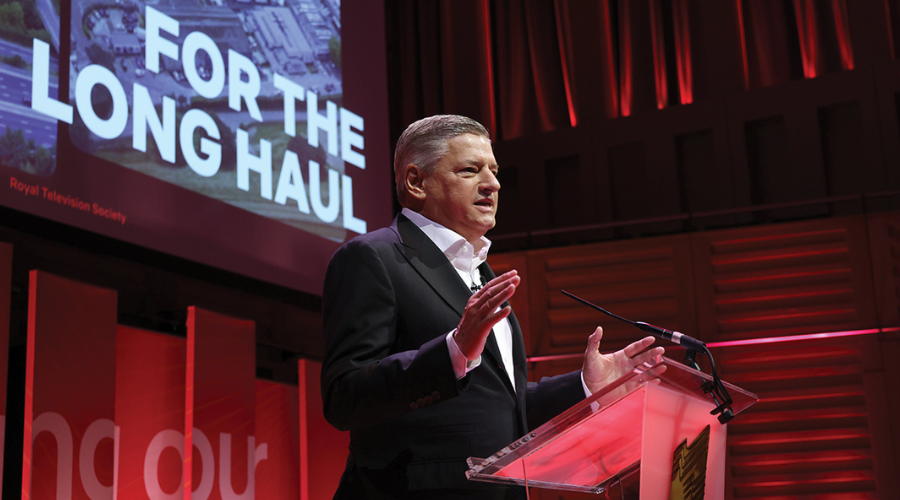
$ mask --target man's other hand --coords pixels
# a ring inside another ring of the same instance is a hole
[[[598,327],[589,337],[585,353],[582,373],[585,384],[591,393],[595,393],[613,381],[630,372],[636,367],[658,356],[664,356],[665,349],[659,346],[648,349],[655,341],[654,337],[649,336],[635,342],[618,351],[608,354],[601,354],[599,348],[603,333],[602,327]]]

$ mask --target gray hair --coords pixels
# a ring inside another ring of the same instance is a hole
[[[395,148],[394,161],[394,171],[398,200],[403,206],[406,192],[403,175],[403,171],[407,165],[413,164],[426,174],[431,174],[440,160],[449,150],[448,141],[457,136],[469,133],[485,137],[490,139],[490,135],[486,128],[478,122],[468,117],[457,115],[436,115],[421,119],[409,125],[399,138]]]

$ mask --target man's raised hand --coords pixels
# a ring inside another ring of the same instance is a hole
[[[521,280],[516,270],[512,270],[491,280],[468,300],[463,316],[454,335],[454,341],[469,361],[475,361],[482,353],[487,337],[494,325],[510,314],[511,310],[509,306],[498,309],[500,305],[509,300],[513,295]]]

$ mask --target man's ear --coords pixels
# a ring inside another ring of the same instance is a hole
[[[423,184],[425,177],[424,173],[414,164],[408,164],[403,171],[405,188],[409,197],[409,201],[412,202],[422,203],[425,201],[426,195]]]

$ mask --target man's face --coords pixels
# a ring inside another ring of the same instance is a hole
[[[448,140],[449,150],[437,164],[434,172],[423,179],[422,184],[425,194],[425,201],[422,215],[460,234],[470,242],[477,240],[495,225],[495,216],[497,208],[500,185],[497,179],[498,166],[494,157],[490,141],[485,137],[473,134],[463,134]]]

